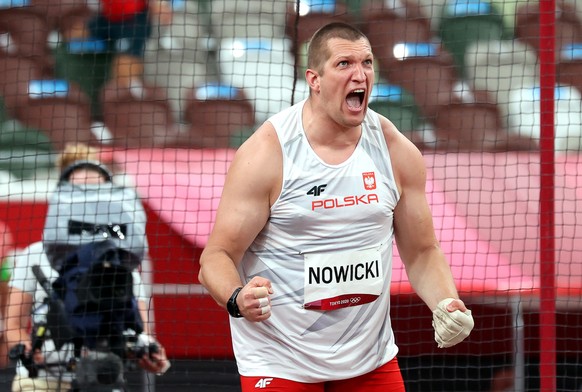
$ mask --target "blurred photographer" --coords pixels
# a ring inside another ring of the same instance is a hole
[[[118,333],[119,313],[131,313],[131,310],[113,307],[106,313],[96,308],[87,316],[99,321],[99,335],[93,336],[94,343],[87,345],[80,336],[72,333],[74,329],[64,323],[54,325],[55,313],[54,298],[55,282],[63,284],[62,271],[71,255],[81,260],[82,249],[93,249],[93,242],[81,243],[76,246],[54,247],[54,237],[59,235],[56,229],[47,233],[46,226],[55,227],[63,224],[59,215],[51,216],[50,206],[42,242],[32,244],[17,255],[11,280],[7,314],[6,340],[12,356],[19,359],[11,391],[103,391],[122,390],[124,386],[125,361],[134,356],[140,367],[151,373],[162,374],[168,369],[169,363],[164,349],[151,335],[147,305],[149,300],[137,267],[147,252],[147,243],[145,239],[145,214],[140,215],[143,221],[136,232],[131,233],[129,241],[137,242],[142,252],[137,252],[140,260],[126,268],[108,260],[96,267],[117,273],[101,277],[101,283],[111,280],[121,282],[108,291],[99,287],[94,274],[87,279],[80,281],[77,293],[84,292],[86,297],[96,297],[105,292],[124,293],[123,282],[127,282],[126,296],[135,304],[135,322],[128,324],[124,318],[122,327],[128,325],[132,327],[127,336]],[[112,178],[107,168],[98,162],[96,151],[85,145],[71,145],[66,148],[60,158],[61,178],[56,193],[62,188],[86,188],[96,193],[103,184],[112,183]],[[89,234],[112,238],[98,243],[105,256],[118,255],[122,258],[130,254],[115,247],[119,239],[123,240],[123,233],[119,232],[119,238],[115,237],[116,231],[93,232],[83,226],[79,232],[79,238],[91,238]],[[63,314],[64,306],[56,316],[61,321],[74,319],[71,315]],[[80,224],[76,221],[68,220],[68,229],[71,234],[71,223]],[[106,335],[105,343],[98,340]],[[95,303],[101,298],[93,298]],[[142,211],[136,203],[136,209]]]

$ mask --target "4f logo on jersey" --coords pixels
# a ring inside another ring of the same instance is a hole
[[[320,196],[323,192],[327,185],[328,184],[321,184],[323,185],[318,185],[311,188],[307,193],[307,195]]]
[[[376,184],[375,173],[373,172],[366,172],[362,173],[363,178],[364,186],[366,190],[372,190],[376,189]]]
[[[259,380],[258,381],[255,385],[255,388],[260,389],[266,388],[269,384],[270,385],[273,380],[273,378],[263,378]]]

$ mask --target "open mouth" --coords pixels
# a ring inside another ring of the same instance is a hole
[[[365,95],[365,90],[363,89],[355,89],[348,94],[346,98],[346,102],[349,108],[352,109],[359,109],[361,108],[364,101]]]

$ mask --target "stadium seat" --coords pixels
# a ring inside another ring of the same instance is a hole
[[[556,41],[556,49],[555,51],[556,61],[559,61],[560,51],[564,46],[582,41],[582,24],[577,16],[575,7],[570,3],[566,1],[556,1],[555,27]],[[540,8],[538,2],[528,2],[518,6],[516,14],[515,37],[525,42],[539,52],[540,22],[539,24]]]
[[[407,132],[417,130],[421,127],[422,120],[420,117],[419,110],[412,95],[405,90],[400,86],[383,82],[375,83],[369,102],[369,107],[373,110],[385,116],[402,132]]]
[[[14,55],[28,58],[38,63],[42,70],[47,73],[52,72],[54,62],[48,46],[48,38],[50,30],[47,22],[41,14],[37,12],[31,7],[25,7],[0,8],[0,50],[10,55]]]
[[[369,39],[376,59],[382,63],[394,58],[394,47],[398,44],[408,42],[430,42],[433,37],[433,34],[430,28],[430,20],[424,15],[416,4],[409,1],[405,2],[401,1],[388,2],[381,0],[369,0],[364,2],[361,9],[362,23],[362,28]]]
[[[582,96],[579,90],[572,86],[557,85],[554,94],[555,102],[554,106],[555,110],[554,117],[555,151],[561,152],[568,151],[581,151],[582,147]],[[509,108],[510,132],[523,137],[529,137],[539,143],[540,137],[540,90],[539,85],[523,86],[522,88],[511,91]]]
[[[539,83],[539,66],[536,51],[519,39],[506,40],[477,41],[471,44],[467,49],[465,64],[466,64],[466,79],[474,90],[486,90],[495,101],[501,111],[502,116],[507,128],[509,113],[508,105],[511,101],[510,95],[513,90],[518,90],[526,86],[534,85]]]
[[[216,45],[213,38],[210,34],[209,28],[206,21],[193,10],[188,11],[184,10],[172,14],[172,24],[165,26],[161,26],[152,36],[145,47],[151,51],[160,50],[179,50],[184,52],[184,59],[201,63],[206,63],[209,59],[209,51],[214,50]]]
[[[535,143],[526,136],[510,134],[501,116],[501,112],[494,101],[490,98],[488,92],[478,91],[471,91],[472,99],[468,99],[452,102],[439,108],[434,121],[434,131],[437,141],[437,148],[445,148],[449,151],[473,151],[477,152],[490,151],[528,150],[535,148]]]
[[[27,95],[28,91],[28,82],[32,79],[42,79],[45,75],[40,65],[32,59],[25,57],[11,56],[7,56],[2,52],[0,52],[0,94],[3,98],[5,107],[8,114],[13,117],[16,115],[16,111],[21,99]]]
[[[468,46],[473,42],[487,40],[500,40],[503,36],[505,30],[502,15],[497,9],[493,3],[488,0],[449,0],[445,5],[443,9],[443,15],[440,22],[439,35],[442,40],[444,46],[452,55],[457,67],[458,74],[462,77],[465,75],[465,53]]]
[[[110,79],[103,87],[100,92],[103,115],[103,123],[108,129],[112,136],[110,142],[114,146],[129,148],[143,148],[162,147],[174,143],[177,132],[176,125],[173,119],[171,109],[164,91],[159,87],[136,80],[129,86],[120,83],[114,79]]]
[[[252,133],[255,123],[254,109],[251,103],[245,95],[243,90],[232,86],[215,84],[208,84],[195,87],[189,90],[186,101],[186,106],[184,115],[186,122],[190,125],[187,139],[184,144],[200,148],[221,148],[236,147],[244,137]]]
[[[54,148],[52,143],[45,133],[35,129],[25,127],[23,124],[13,118],[6,112],[3,100],[0,100],[0,171],[4,171],[17,178],[29,178],[34,176],[39,169],[51,169],[54,163]]]
[[[144,77],[147,82],[166,89],[167,98],[171,106],[175,122],[182,122],[185,108],[184,100],[188,89],[216,79],[216,72],[215,58],[209,53],[213,49],[207,28],[204,23],[196,14],[186,11],[173,13],[172,24],[161,29],[159,35],[151,39],[146,47],[144,58]]]
[[[389,59],[383,69],[385,78],[391,83],[399,85],[411,93],[420,109],[422,115],[431,121],[436,114],[437,108],[443,104],[447,105],[457,99],[453,90],[455,85],[458,81],[457,75],[451,55],[437,44],[429,42],[427,43],[409,43],[397,44],[394,50],[395,58]]]
[[[348,13],[348,6],[341,0],[301,0],[299,3],[299,10],[297,10],[297,1],[291,1],[287,2],[287,8],[284,25],[285,27],[285,34],[290,40],[292,44],[291,50],[294,57],[298,58],[300,53],[300,49],[304,44],[308,43],[314,33],[326,24],[333,22],[344,22],[354,24],[358,21],[352,15]]]
[[[59,78],[70,80],[79,86],[90,98],[92,115],[93,119],[100,119],[102,115],[99,98],[100,90],[104,84],[109,78],[112,55],[104,51],[104,46],[95,41],[87,40],[75,40],[60,44],[54,49],[55,63],[55,76]]]
[[[60,149],[66,141],[95,142],[94,138],[90,132],[90,118],[88,98],[75,83],[69,83],[44,74],[41,70],[38,63],[28,58],[0,55],[0,96],[2,96],[7,115],[11,119],[19,121],[22,125],[16,128],[27,128],[44,132],[52,144],[51,148]]]
[[[91,125],[90,100],[75,83],[61,79],[48,79],[32,79],[28,81],[27,94],[19,94],[14,117],[28,127],[38,129],[47,134],[55,149],[60,150],[69,142],[77,142],[89,144],[96,144],[96,139],[91,131]]]
[[[89,6],[89,1],[79,0],[30,0],[30,7],[39,13],[43,15],[48,24],[50,30],[56,31],[63,35],[66,39],[70,38],[70,32],[74,29],[82,28],[81,24],[84,24],[96,11]]]
[[[12,120],[0,124],[0,171],[5,171],[17,178],[30,178],[35,176],[39,170],[50,170],[54,165],[55,151],[50,140],[43,132],[37,130],[24,127],[19,122]]]
[[[274,38],[283,38],[285,33],[285,17],[288,1],[284,0],[267,1],[261,0],[249,0],[245,1],[233,0],[210,1],[210,18],[212,30],[212,35],[219,41],[223,39],[230,38],[258,37],[267,39]]]
[[[437,34],[439,30],[442,14],[442,10],[447,0],[417,0],[417,3],[422,13],[428,17],[430,21],[430,27],[433,34]]]
[[[293,56],[290,51],[291,43],[289,39],[272,39],[249,38],[245,39],[225,39],[220,42],[218,57],[218,62],[221,80],[226,84],[241,88],[254,105],[256,119],[259,123],[286,107],[307,97],[308,87],[303,77],[298,74],[296,79]]]
[[[564,46],[561,50],[558,63],[556,65],[556,74],[558,83],[575,86],[580,91],[582,91],[582,42],[580,42]]]

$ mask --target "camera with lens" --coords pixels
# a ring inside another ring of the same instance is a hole
[[[117,389],[123,390],[126,382],[124,375],[125,371],[135,368],[135,360],[159,351],[159,346],[154,342],[145,343],[150,338],[143,334],[137,334],[133,331],[129,330],[124,334],[126,345],[124,354],[121,356],[110,351],[99,351],[91,350],[87,351],[79,358],[75,359],[73,368],[75,376],[73,385],[75,389],[85,392],[102,392],[111,391]]]
[[[118,248],[113,241],[103,240],[82,245],[66,251],[51,249],[55,253],[64,254],[57,278],[51,284],[38,266],[33,266],[32,270],[38,281],[47,293],[46,303],[48,307],[45,324],[35,327],[35,331],[44,331],[33,336],[33,344],[38,348],[42,347],[43,341],[49,338],[53,341],[56,349],[60,350],[68,344],[74,354],[64,365],[65,369],[74,375],[73,384],[75,391],[109,391],[122,388],[125,382],[124,375],[125,370],[132,365],[132,361],[158,351],[157,343],[143,333],[143,323],[133,291],[133,278],[131,268],[126,261],[127,251]],[[37,371],[35,364],[21,352],[12,354],[17,356],[25,366],[29,366],[29,373],[32,377]]]
[[[49,281],[38,266],[33,266],[33,273],[47,294],[46,334],[41,337],[33,336],[33,341],[53,340],[56,351],[68,350],[72,354],[62,366],[73,376],[73,390],[78,391],[102,391],[123,390],[125,370],[143,356],[155,352],[157,345],[154,341],[145,343],[143,325],[134,291],[133,271],[139,266],[147,251],[147,242],[145,234],[146,219],[142,204],[134,190],[114,184],[109,176],[107,182],[98,184],[73,184],[68,182],[67,174],[77,167],[94,167],[95,163],[82,161],[65,170],[56,190],[50,200],[43,235],[44,250],[52,268],[58,273],[56,279]]]

